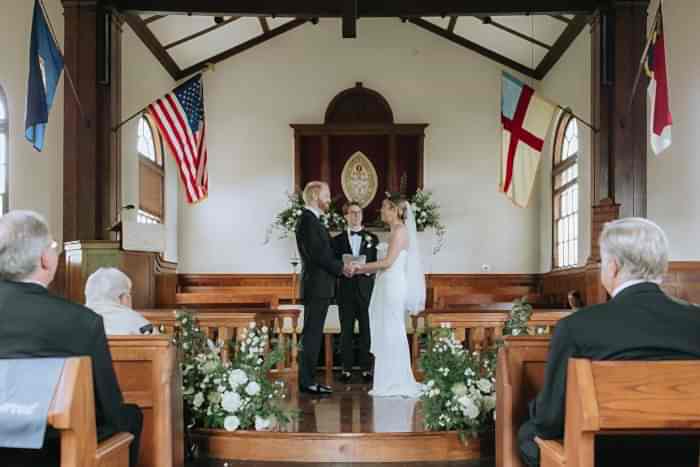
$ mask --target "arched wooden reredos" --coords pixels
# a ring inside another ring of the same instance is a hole
[[[396,124],[391,106],[381,94],[358,83],[353,87],[342,91],[333,98],[327,108],[323,124],[290,124],[294,131],[295,164],[294,169],[295,184],[299,189],[312,180],[323,180],[329,182],[334,199],[340,204],[346,201],[342,186],[341,174],[346,163],[356,152],[361,152],[371,163],[376,171],[377,179],[376,195],[365,208],[365,218],[368,223],[378,220],[378,211],[385,191],[397,192],[402,189],[410,195],[423,186],[423,152],[426,123]]]

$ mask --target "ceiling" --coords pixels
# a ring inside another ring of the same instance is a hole
[[[343,37],[350,39],[357,35],[356,22],[359,17],[394,17],[437,35],[535,79],[542,79],[583,29],[601,0],[474,0],[434,0],[427,2],[412,0],[385,0],[378,2],[363,0],[239,0],[235,3],[216,0],[112,0],[114,8],[126,21],[174,79],[178,80],[204,69],[210,64],[218,63],[309,22],[316,23],[319,17],[341,17]]]

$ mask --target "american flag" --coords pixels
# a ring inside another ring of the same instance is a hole
[[[159,130],[178,166],[181,180],[189,203],[196,203],[206,198],[208,191],[207,154],[205,135],[206,131],[203,90],[201,75],[197,75],[149,105],[146,111],[158,125]]]

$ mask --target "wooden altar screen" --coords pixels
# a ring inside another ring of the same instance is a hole
[[[302,189],[308,181],[321,180],[329,183],[334,200],[340,207],[347,200],[342,189],[341,174],[347,161],[358,151],[364,154],[376,169],[378,186],[374,197],[365,209],[365,221],[370,224],[378,219],[378,213],[385,191],[396,192],[403,191],[410,196],[423,186],[423,152],[426,123],[408,124],[395,124],[391,107],[383,96],[358,82],[355,87],[342,91],[331,102],[327,108],[324,124],[290,124],[294,131],[295,168],[294,173],[296,189]]]

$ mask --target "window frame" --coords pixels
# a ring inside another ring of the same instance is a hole
[[[555,135],[555,143],[553,147],[552,167],[550,184],[551,190],[551,204],[552,208],[551,217],[552,224],[551,239],[551,262],[552,270],[564,270],[578,267],[580,248],[580,192],[578,188],[580,188],[580,134],[576,118],[568,112],[561,115],[557,124]],[[573,264],[559,266],[558,255],[558,223],[560,219],[562,195],[573,186],[577,187],[577,203],[572,214],[576,216],[576,230],[575,234],[576,260]],[[577,151],[562,161],[565,139],[567,130],[572,123],[576,125]],[[556,178],[575,165],[577,169],[577,176],[558,187]]]
[[[4,118],[0,117],[0,134],[5,134],[5,155],[6,159],[4,163],[0,162],[0,165],[4,165],[5,173],[5,179],[4,194],[2,194],[2,201],[0,204],[0,216],[3,215],[9,211],[9,206],[10,170],[10,134],[9,130],[10,126],[10,114],[7,96],[1,84],[0,87],[0,106],[4,107],[5,114]]]
[[[165,174],[164,147],[162,138],[149,115],[145,113],[140,116],[138,124],[139,126],[143,120],[151,132],[154,149],[155,162],[150,158],[139,151],[138,146],[138,138],[136,147],[139,163],[139,181],[142,176],[142,170],[149,170],[154,171],[162,178],[161,187],[161,197],[162,203],[160,216],[146,209],[141,206],[141,193],[139,184],[139,202],[138,211],[144,213],[148,216],[155,219],[159,219],[159,224],[165,224]],[[137,132],[137,138],[139,137]]]

